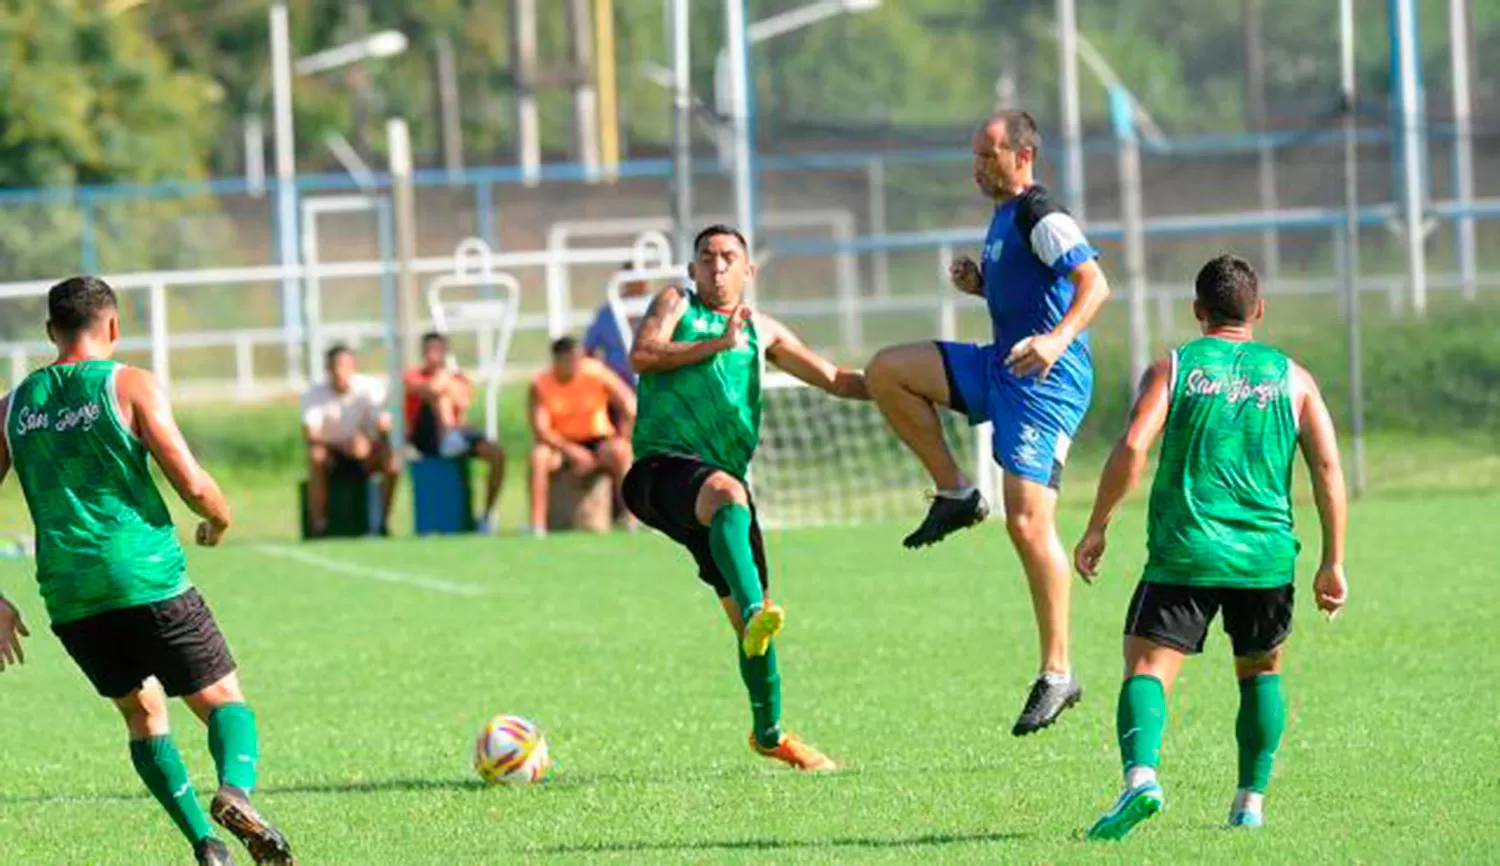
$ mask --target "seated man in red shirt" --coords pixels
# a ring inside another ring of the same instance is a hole
[[[471,402],[473,387],[467,376],[451,361],[447,337],[433,331],[422,336],[422,363],[405,374],[405,412],[408,443],[425,457],[478,457],[489,466],[484,509],[478,529],[482,532],[490,531],[493,510],[503,485],[505,470],[505,453],[498,443],[490,441],[483,434],[464,425]]]

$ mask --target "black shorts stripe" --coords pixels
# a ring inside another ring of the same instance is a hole
[[[968,407],[958,386],[952,363],[949,357],[945,344],[941,341],[933,341],[942,359],[949,397],[948,405],[950,409],[966,416],[968,415]]]

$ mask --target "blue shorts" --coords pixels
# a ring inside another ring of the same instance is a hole
[[[1074,437],[1090,404],[1092,387],[1091,376],[1082,382],[1055,367],[1046,382],[1014,376],[1006,368],[996,346],[938,341],[937,346],[944,363],[950,397],[949,408],[966,415],[972,426],[987,422],[993,425],[992,451],[995,459],[1009,474],[1056,489],[1060,486],[1062,470]]]

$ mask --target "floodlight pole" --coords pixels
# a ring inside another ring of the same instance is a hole
[[[1149,365],[1150,340],[1146,309],[1147,291],[1139,135],[1136,128],[1134,100],[1124,88],[1116,86],[1108,90],[1118,149],[1121,204],[1121,222],[1124,236],[1126,277],[1128,289],[1130,378],[1129,387],[1133,396]]]
[[[1076,0],[1057,0],[1056,11],[1058,33],[1063,136],[1064,146],[1063,201],[1080,223],[1084,221],[1086,200],[1081,125],[1080,90],[1078,67]]]
[[[736,227],[744,235],[753,260],[757,252],[755,241],[755,211],[753,173],[750,60],[746,5],[745,0],[725,0],[727,51],[731,94],[731,119],[734,141],[733,169]]]
[[[1365,419],[1360,322],[1360,301],[1358,287],[1359,251],[1358,186],[1354,0],[1340,0],[1341,64],[1341,89],[1344,112],[1343,120],[1345,217],[1341,267],[1345,297],[1350,415],[1351,477],[1353,494],[1358,497],[1366,490]]]
[[[670,27],[673,54],[672,77],[674,112],[674,134],[673,141],[674,163],[672,204],[673,208],[674,244],[678,263],[688,261],[693,256],[690,247],[693,232],[693,173],[692,132],[693,114],[690,71],[690,0],[669,0],[671,16]]]
[[[1427,293],[1424,236],[1422,149],[1421,92],[1419,81],[1414,0],[1390,0],[1391,22],[1398,81],[1395,88],[1401,133],[1401,220],[1407,255],[1408,282],[1411,308],[1418,317],[1426,315]]]
[[[292,384],[300,380],[301,328],[299,283],[293,271],[299,266],[296,192],[295,183],[295,149],[292,104],[292,65],[288,15],[285,0],[276,0],[271,6],[269,15],[273,88],[273,119],[276,173],[278,260],[283,272],[281,283],[282,322],[287,351],[287,378]]]
[[[1459,207],[1464,211],[1457,220],[1456,232],[1457,257],[1464,298],[1471,300],[1477,296],[1477,272],[1475,222],[1468,210],[1471,206],[1474,192],[1471,89],[1469,7],[1468,0],[1449,0],[1449,23],[1453,85],[1452,92],[1454,123],[1454,170],[1455,198]]]

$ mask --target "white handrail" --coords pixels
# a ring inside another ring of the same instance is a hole
[[[653,268],[642,268],[618,272],[612,276],[606,291],[609,306],[627,356],[633,343],[633,331],[629,319],[643,317],[652,300],[652,295],[629,298],[623,296],[621,289],[625,283],[664,279],[685,279],[686,265],[665,265]]]
[[[492,271],[492,259],[487,246],[462,246],[455,252],[455,273],[438,277],[429,284],[426,295],[432,320],[438,331],[447,333],[452,323],[462,321],[479,327],[496,329],[495,344],[487,362],[482,364],[481,371],[487,373],[486,392],[486,434],[493,442],[499,437],[499,397],[509,350],[519,317],[521,284],[512,274]],[[488,288],[500,292],[498,297],[459,301],[444,300],[443,292],[461,288]],[[470,269],[465,265],[474,254],[481,254],[479,269]]]

